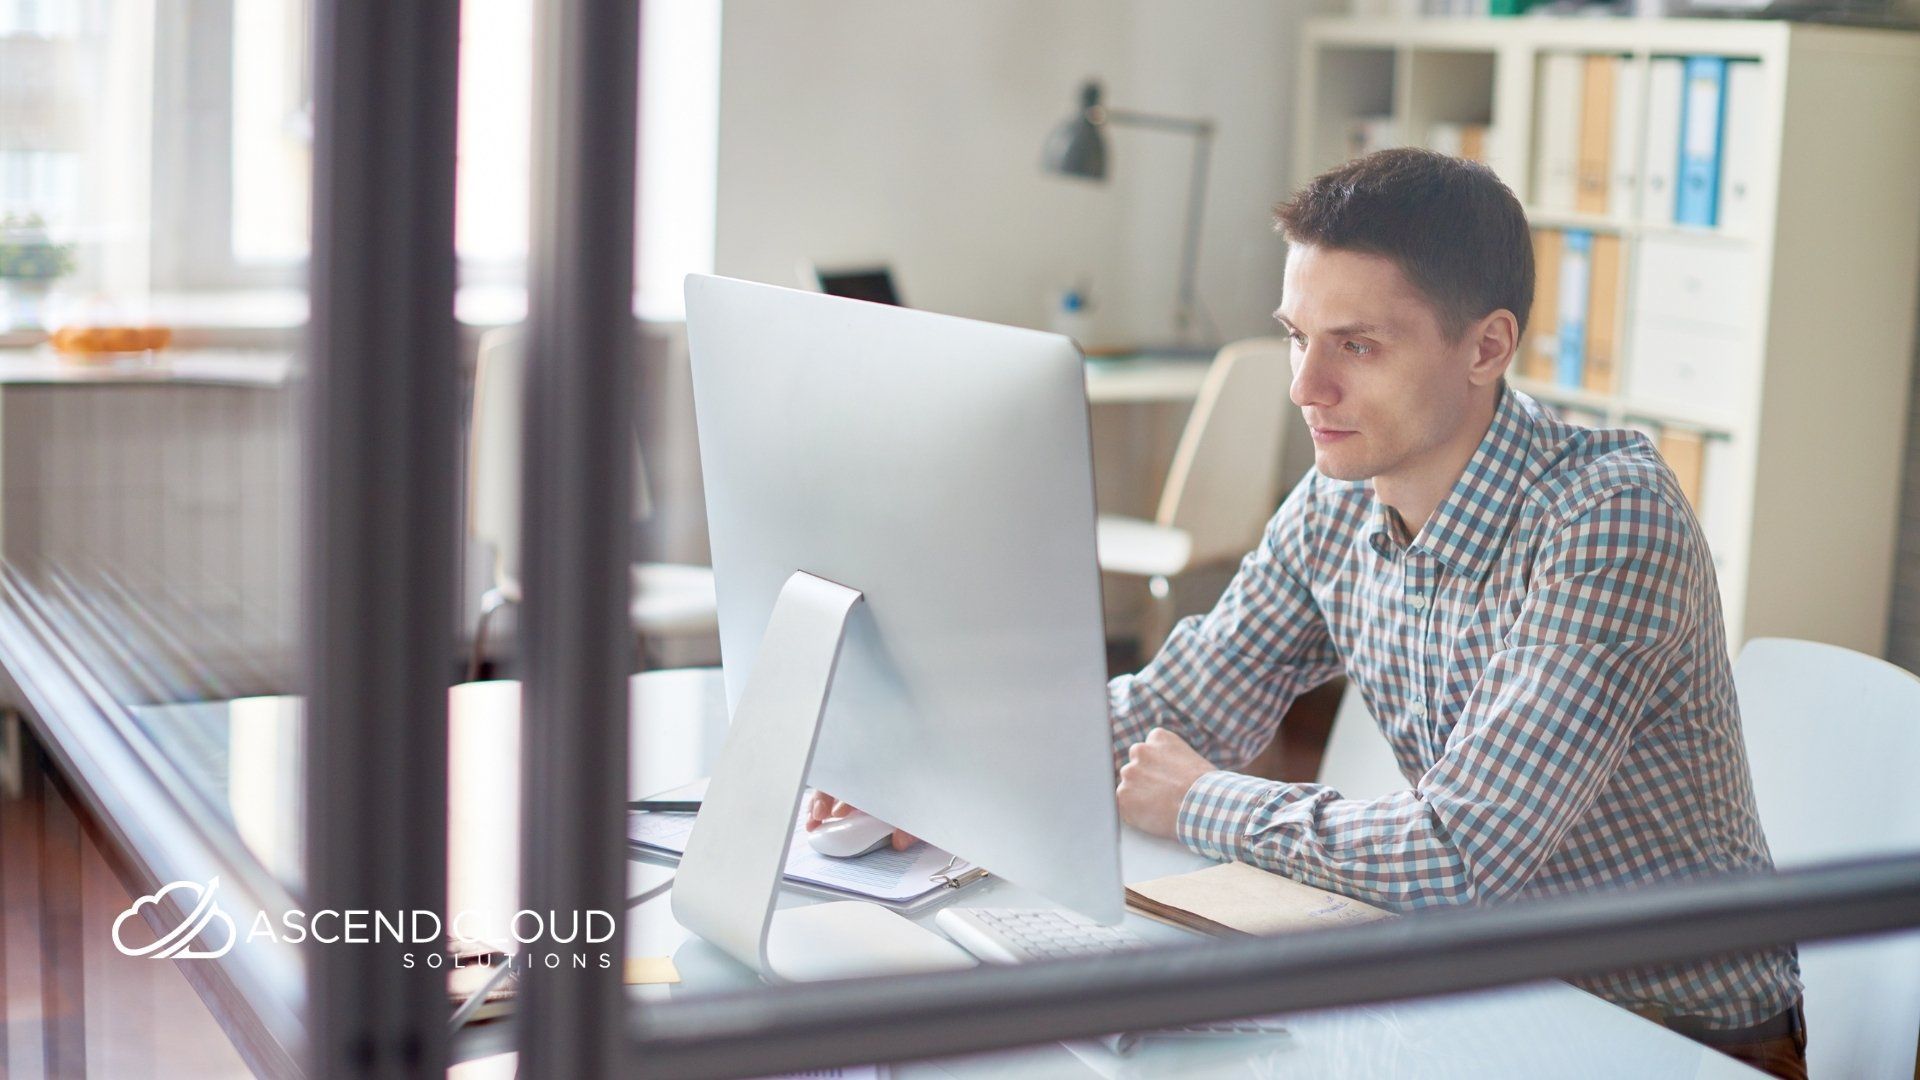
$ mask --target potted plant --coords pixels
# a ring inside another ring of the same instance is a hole
[[[17,216],[9,214],[0,218],[0,328],[40,327],[46,296],[54,281],[71,272],[75,266],[73,246],[49,240],[43,219],[36,215]]]

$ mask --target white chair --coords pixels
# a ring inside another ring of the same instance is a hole
[[[503,328],[486,332],[478,347],[468,462],[469,477],[468,516],[470,535],[492,546],[494,553],[493,584],[483,599],[475,632],[469,678],[477,678],[484,661],[487,629],[493,615],[505,604],[520,602],[522,409],[526,371],[519,329]],[[630,618],[643,646],[711,637],[717,632],[717,605],[711,567],[640,562],[634,566]],[[634,516],[638,519],[651,515],[651,501],[636,439]]]
[[[1411,786],[1401,773],[1391,748],[1356,686],[1349,680],[1332,723],[1320,766],[1318,782],[1333,788],[1347,798],[1369,800],[1402,791]]]
[[[1141,651],[1150,655],[1171,628],[1173,613],[1170,579],[1196,569],[1235,562],[1256,545],[1280,498],[1280,457],[1291,408],[1287,395],[1290,376],[1288,341],[1281,338],[1255,338],[1229,344],[1213,360],[1178,443],[1155,518],[1151,521],[1101,514],[1097,524],[1098,559],[1103,572],[1147,578],[1152,602],[1141,632]]]
[[[1920,851],[1920,678],[1881,660],[1832,645],[1782,639],[1749,641],[1736,662],[1734,673],[1761,820],[1776,864],[1783,868],[1833,860]],[[1808,1074],[1818,1077],[1907,1077],[1915,1074],[1920,1028],[1920,931],[1853,941],[1802,945],[1800,952],[1809,1035]]]

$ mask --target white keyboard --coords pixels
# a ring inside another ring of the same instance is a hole
[[[1146,940],[1124,927],[1101,925],[1079,914],[1059,909],[947,908],[936,914],[935,924],[962,948],[984,962],[1013,965],[1030,961],[1125,952],[1147,946]]]
[[[936,914],[934,923],[957,944],[982,961],[998,964],[1016,964],[1037,960],[1119,953],[1147,947],[1148,941],[1125,927],[1106,927],[1075,913],[1059,909],[1008,909],[947,907]],[[1110,1035],[1100,1040],[1111,1050],[1127,1055],[1148,1041],[1230,1037],[1268,1037],[1286,1034],[1285,1024],[1277,1018],[1250,1018]]]

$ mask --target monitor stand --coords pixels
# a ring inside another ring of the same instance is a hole
[[[847,621],[860,592],[805,572],[795,572],[784,585],[772,610],[756,661],[738,701],[727,736],[674,880],[670,903],[676,922],[773,981],[788,982],[974,967],[974,958],[942,937],[883,907],[853,900],[776,909],[777,894]]]

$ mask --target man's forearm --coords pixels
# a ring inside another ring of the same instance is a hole
[[[1476,882],[1460,852],[1447,840],[1431,808],[1412,789],[1371,801],[1345,799],[1323,785],[1276,782],[1224,771],[1203,775],[1189,790],[1177,814],[1176,837],[1187,847],[1210,858],[1246,862],[1328,890],[1401,912],[1424,906],[1468,904],[1485,898],[1484,884]]]

